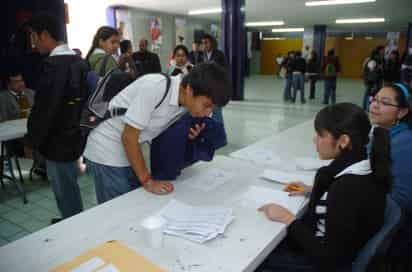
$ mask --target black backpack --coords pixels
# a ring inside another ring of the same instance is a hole
[[[100,80],[95,91],[88,100],[83,110],[80,125],[83,132],[86,136],[101,123],[106,120],[114,117],[124,115],[128,108],[121,108],[121,107],[109,109],[109,102],[119,93],[130,84],[133,80],[129,74],[124,72],[119,69],[113,69]],[[170,77],[167,74],[159,73],[165,77],[167,81],[165,94],[163,96],[160,102],[156,105],[155,109],[157,109],[162,103],[166,97],[169,91],[171,83]]]

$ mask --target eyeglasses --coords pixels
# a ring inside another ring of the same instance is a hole
[[[377,97],[373,97],[370,102],[370,104],[375,103],[377,103],[379,105],[388,106],[395,107],[399,107],[399,105],[393,104],[384,100],[381,100],[381,99]]]

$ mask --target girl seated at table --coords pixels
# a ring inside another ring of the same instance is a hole
[[[352,263],[363,246],[383,225],[386,197],[391,187],[390,156],[390,147],[388,131],[382,128],[374,128],[370,159],[368,159],[366,147],[369,141],[369,134],[371,127],[367,114],[359,107],[350,103],[341,103],[322,109],[316,116],[314,125],[316,132],[314,140],[319,157],[324,160],[333,160],[328,166],[320,168],[316,174],[313,188],[307,187],[300,194],[311,193],[308,208],[301,218],[297,218],[284,207],[270,203],[258,209],[270,220],[287,224],[287,237],[267,258],[257,271],[337,271],[350,268]],[[290,191],[290,186],[284,190]]]

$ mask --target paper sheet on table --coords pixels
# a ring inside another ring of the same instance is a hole
[[[107,272],[114,272],[118,271],[125,272],[143,271],[152,272],[162,272],[165,271],[150,262],[142,256],[139,255],[135,252],[117,241],[109,241],[93,249],[92,249],[77,257],[73,260],[62,265],[52,270],[54,272],[94,272],[98,271]]]
[[[235,176],[234,172],[226,170],[216,168],[212,168],[201,172],[197,175],[189,178],[183,181],[187,185],[193,188],[198,189],[204,192],[209,192],[214,190],[220,186],[224,184]]]
[[[324,166],[326,166],[330,164],[331,160],[320,160],[319,158],[309,157],[298,157],[300,158],[295,158],[295,163],[297,168],[300,169],[307,171],[315,171]]]
[[[272,152],[267,150],[261,149],[257,150],[251,150],[235,152],[233,154],[234,157],[239,158],[246,160],[252,161],[255,163],[260,164],[269,165],[273,166],[282,164],[282,160]]]
[[[293,181],[300,181],[308,185],[312,185],[314,180],[314,173],[304,173],[306,174],[295,172],[286,172],[277,170],[267,169],[261,174],[261,178],[275,182],[282,184],[287,184]]]
[[[242,205],[253,208],[257,209],[261,207],[266,204],[273,203],[283,206],[296,215],[301,208],[306,198],[302,196],[289,196],[287,192],[267,188],[258,186],[250,186],[248,190],[243,195],[241,201]]]
[[[216,237],[221,234],[223,234],[226,228],[234,219],[233,213],[232,209],[216,207],[197,207],[188,205],[176,200],[171,200],[159,213],[158,215],[164,218],[167,222],[164,231],[167,234],[176,236],[196,242],[203,243]]]

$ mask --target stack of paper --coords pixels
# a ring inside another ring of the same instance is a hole
[[[289,196],[287,192],[267,188],[258,186],[252,186],[243,194],[242,201],[242,205],[250,207],[257,209],[267,204],[273,203],[277,204],[286,208],[291,212],[296,215],[299,211],[305,201],[305,197],[301,196]]]
[[[261,174],[261,178],[279,183],[283,184],[287,184],[291,182],[294,182],[299,181],[304,183],[308,185],[312,185],[313,183],[314,177],[314,173],[307,173],[291,172],[287,172],[276,170],[266,170]]]
[[[161,210],[159,214],[161,216],[167,221],[164,233],[171,235],[176,236],[196,242],[203,243],[209,240],[216,238],[218,235],[223,234],[226,228],[234,219],[233,213],[232,209],[212,207],[197,207],[188,205],[176,200],[171,200],[168,205]]]

